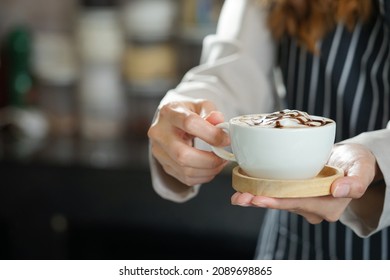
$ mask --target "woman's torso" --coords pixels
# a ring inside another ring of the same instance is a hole
[[[320,44],[320,52],[318,56],[313,55],[297,45],[295,41],[286,38],[281,41],[279,52],[279,65],[283,75],[284,84],[287,90],[286,106],[291,109],[299,109],[314,115],[319,115],[329,117],[335,120],[337,124],[336,141],[352,137],[363,132],[384,128],[389,120],[390,112],[390,41],[389,22],[387,16],[390,9],[386,1],[379,1],[379,5],[370,21],[364,24],[359,23],[351,33],[342,25],[338,25],[335,30],[328,34]],[[312,225],[306,222],[301,216],[276,210],[269,210],[266,215],[255,257],[262,259],[390,259],[390,232],[386,229],[373,235],[369,238],[362,239],[340,223],[330,223],[324,222],[318,225]]]

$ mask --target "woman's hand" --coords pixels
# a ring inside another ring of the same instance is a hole
[[[345,176],[334,181],[331,186],[331,195],[322,197],[304,198],[275,198],[260,196],[255,196],[248,193],[236,193],[231,197],[232,204],[243,206],[252,206],[285,210],[299,214],[306,218],[307,221],[313,224],[317,224],[325,220],[331,222],[339,220],[343,212],[353,199],[358,199],[362,197],[376,176],[380,176],[375,157],[370,151],[363,146],[358,144],[343,144],[334,146],[332,153],[328,162],[329,165],[339,167],[344,170]]]
[[[228,136],[220,129],[213,126],[223,121],[223,117],[222,113],[216,111],[215,105],[208,101],[200,100],[196,102],[175,102],[169,103],[161,107],[155,120],[148,131],[153,155],[162,166],[165,172],[174,177],[183,183],[189,186],[209,182],[223,169],[227,162],[214,154],[215,153],[200,150],[193,147],[194,138],[197,137],[212,145],[219,146],[227,146],[230,142]]]

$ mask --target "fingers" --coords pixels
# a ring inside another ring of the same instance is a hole
[[[243,207],[251,206],[255,206],[252,204],[252,200],[255,196],[249,193],[244,193],[236,192],[231,198],[231,203],[234,205],[245,206]]]
[[[165,118],[175,127],[195,137],[197,137],[210,144],[216,146],[225,146],[229,144],[229,140],[227,136],[222,129],[215,127],[214,125],[207,121],[197,113],[190,110],[182,106],[179,106],[175,104],[169,104],[161,108],[160,113],[161,117]]]
[[[173,158],[157,143],[152,146],[152,151],[154,156],[161,165],[166,173],[176,178],[184,184],[191,186],[208,182],[212,180],[226,166],[227,162],[219,158],[210,152],[201,151],[191,147],[186,146],[184,149],[189,150],[188,155],[188,159],[182,156],[180,160]],[[192,152],[193,156],[190,156]]]
[[[200,101],[196,102],[174,102],[166,104],[162,106],[154,122],[148,131],[153,155],[162,166],[166,173],[176,178],[185,184],[190,185],[194,185],[204,183],[212,180],[228,163],[211,152],[199,150],[193,147],[193,141],[195,137],[199,138],[212,145],[224,146],[229,144],[230,140],[223,130],[215,127],[214,124],[223,121],[223,115],[219,112],[215,111],[215,107],[213,103],[205,101]]]
[[[247,206],[245,207],[251,206],[263,208],[276,209],[289,211],[301,215],[310,223],[314,224],[319,223],[325,220],[333,222],[338,220],[351,199],[347,198],[342,198],[336,199],[330,196],[307,198],[276,198],[261,196],[257,196],[247,193],[242,193],[236,192],[231,199],[232,205]]]
[[[214,125],[216,125],[223,122],[224,121],[224,117],[222,113],[217,111],[211,111],[205,118],[205,120]]]
[[[177,140],[173,140],[170,144],[166,145],[166,143],[157,143],[152,146],[152,152],[156,158],[165,156],[170,158],[170,160],[175,161],[177,166],[185,167],[200,168],[216,168],[226,163],[226,160],[222,159],[211,152],[199,150],[182,142]]]
[[[312,218],[316,216],[331,222],[337,221],[340,217],[350,200],[349,198],[341,199],[343,198],[336,199],[331,196],[318,197],[306,198],[273,198],[267,197],[257,196],[252,200],[252,204],[262,207],[265,207],[274,209],[287,210],[301,215],[305,217],[310,217]]]

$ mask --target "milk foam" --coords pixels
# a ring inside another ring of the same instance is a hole
[[[323,126],[332,122],[331,120],[324,118],[309,115],[308,113],[302,111],[285,109],[285,110],[274,112],[275,113],[266,114],[250,115],[242,116],[236,119],[238,123],[243,124],[250,126],[268,127],[277,128],[299,128],[316,127]]]

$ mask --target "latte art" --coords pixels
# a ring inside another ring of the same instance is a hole
[[[311,116],[308,113],[297,110],[293,110],[285,109],[285,110],[274,112],[275,113],[256,115],[251,115],[243,116],[238,119],[239,122],[247,124],[249,126],[269,127],[276,128],[288,128],[311,127],[316,127],[323,126],[333,122],[328,119],[319,117]]]

